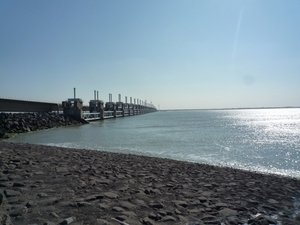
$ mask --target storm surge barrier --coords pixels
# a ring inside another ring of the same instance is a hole
[[[64,115],[72,117],[76,119],[88,122],[97,120],[101,120],[105,119],[122,117],[139,115],[158,111],[152,103],[147,103],[147,101],[142,101],[138,99],[133,99],[130,96],[130,103],[127,102],[127,97],[125,97],[125,102],[121,102],[121,94],[119,94],[118,102],[112,102],[112,94],[109,94],[109,101],[105,103],[101,100],[99,100],[99,92],[94,91],[94,99],[89,101],[89,105],[83,105],[83,100],[80,98],[76,98],[76,90],[74,87],[74,97],[61,102],[61,104],[45,102],[28,101],[24,100],[8,99],[0,98],[0,112],[50,112],[63,113]]]

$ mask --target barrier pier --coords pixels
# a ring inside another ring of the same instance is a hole
[[[127,95],[125,98],[125,103],[121,101],[121,94],[118,95],[118,102],[112,102],[112,94],[109,94],[109,101],[104,104],[105,101],[99,100],[99,92],[94,91],[94,99],[89,101],[89,107],[83,106],[83,102],[81,98],[76,98],[76,91],[74,87],[74,98],[70,98],[66,101],[62,101],[63,113],[66,115],[74,117],[78,119],[82,119],[86,121],[102,120],[105,119],[122,117],[138,115],[157,111],[153,104],[149,104],[138,99],[134,99],[134,103],[132,103],[132,97],[130,97],[130,103],[127,103]],[[84,109],[88,109],[88,111],[84,111]]]

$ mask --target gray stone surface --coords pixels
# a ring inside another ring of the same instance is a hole
[[[24,144],[0,142],[0,225],[46,224],[50,225],[65,224],[77,225],[98,224],[108,224],[115,225],[120,224],[114,218],[130,225],[147,224],[157,225],[162,224],[168,225],[201,224],[225,224],[235,225],[247,223],[252,224],[270,224],[280,221],[282,225],[291,224],[299,224],[299,215],[292,216],[295,212],[294,199],[300,199],[300,180],[283,177],[267,175],[232,169],[177,161],[139,156],[93,151]],[[278,215],[277,219],[271,218],[273,214]]]

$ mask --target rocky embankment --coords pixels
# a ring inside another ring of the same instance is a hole
[[[8,138],[12,137],[15,133],[24,133],[32,131],[47,129],[56,127],[72,125],[83,124],[81,122],[74,119],[70,117],[65,116],[54,113],[41,112],[39,113],[0,113],[0,138]]]

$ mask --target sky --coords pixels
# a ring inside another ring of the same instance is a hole
[[[76,97],[81,98],[86,106],[94,97],[94,90],[99,91],[99,99],[108,102],[110,92],[114,102],[118,101],[118,94],[121,94],[121,101],[125,102],[125,97],[151,102],[159,109],[191,109],[300,106],[300,0],[283,1],[279,0],[160,0],[143,1],[137,0],[63,0],[27,0],[1,0],[0,8],[0,98],[23,99],[58,103],[73,97],[73,88],[76,87]]]

